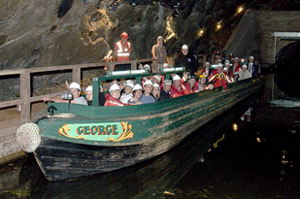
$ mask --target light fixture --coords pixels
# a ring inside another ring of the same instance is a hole
[[[232,126],[233,131],[237,132],[238,130],[238,126],[235,122]]]
[[[222,27],[222,21],[219,21],[216,26],[216,31],[220,30]]]
[[[243,6],[239,6],[236,12],[236,14],[239,14],[244,11],[244,7]]]
[[[200,37],[203,36],[204,32],[204,29],[202,27],[201,30],[200,28],[197,34],[199,38]]]

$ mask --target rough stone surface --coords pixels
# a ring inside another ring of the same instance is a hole
[[[277,39],[276,52],[274,55],[274,38],[271,33],[278,32],[300,32],[300,11],[278,11],[270,10],[272,11],[262,10],[249,10],[243,17],[225,47],[226,52],[228,55],[231,51],[234,55],[241,56],[247,56],[254,55],[259,63],[274,63],[276,54],[285,46],[295,41],[287,40],[283,40]]]

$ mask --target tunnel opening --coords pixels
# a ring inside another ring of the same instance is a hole
[[[276,55],[276,60],[275,64],[276,66],[275,81],[279,89],[286,93],[288,97],[299,98],[300,98],[300,60],[299,62],[300,54],[300,41],[298,41],[290,44],[289,44],[281,49]]]

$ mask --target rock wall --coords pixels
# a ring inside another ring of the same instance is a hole
[[[300,32],[300,11],[285,11],[263,10],[248,10],[241,20],[225,46],[224,50],[225,50],[228,55],[231,51],[234,55],[241,56],[247,56],[254,55],[257,59],[259,63],[269,64],[274,62],[274,38],[272,35],[273,32]],[[283,40],[277,39],[276,55],[283,47],[293,42],[293,40]]]

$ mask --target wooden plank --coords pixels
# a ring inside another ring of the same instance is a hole
[[[20,119],[21,123],[25,123],[30,121],[31,117],[31,102],[29,101],[30,97],[31,90],[30,87],[30,73],[28,72],[23,72],[20,76],[20,97],[22,102],[21,107],[21,117]]]
[[[19,99],[20,100],[12,100],[10,101],[0,102],[0,108],[4,108],[12,106],[14,106],[18,105],[22,103],[23,102]]]
[[[22,70],[0,70],[0,76],[15,75],[19,75],[24,71]]]
[[[35,102],[42,101],[44,97],[49,96],[47,97],[52,97],[56,96],[61,95],[61,92],[56,92],[58,93],[53,93],[45,95],[35,96],[30,98],[30,102]]]

